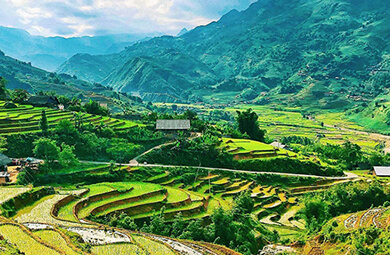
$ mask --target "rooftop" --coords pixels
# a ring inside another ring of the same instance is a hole
[[[276,147],[282,149],[286,148],[286,145],[283,144],[279,142],[276,141],[270,144],[270,145],[274,147]]]
[[[10,175],[6,172],[0,172],[0,178],[9,177]]]
[[[374,166],[374,170],[376,175],[379,176],[389,176],[390,178],[390,167],[388,166]]]
[[[3,166],[8,164],[12,162],[12,160],[10,158],[3,154],[0,154],[0,165],[4,165]]]
[[[190,121],[191,120],[167,120],[161,119],[156,121],[156,129],[159,130],[189,130],[191,126]]]

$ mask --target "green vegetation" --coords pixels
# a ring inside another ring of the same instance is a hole
[[[51,248],[46,246],[42,243],[35,239],[30,235],[24,231],[20,227],[13,225],[4,224],[0,226],[0,234],[12,243],[15,244],[20,251],[27,255],[33,255],[38,253],[41,254],[62,254]]]
[[[39,231],[33,233],[46,242],[55,247],[57,247],[63,251],[67,254],[71,255],[75,255],[80,254],[72,249],[58,232],[51,230],[43,230]]]

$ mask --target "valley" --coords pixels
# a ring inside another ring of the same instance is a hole
[[[390,51],[389,2],[377,0],[279,0],[190,2],[184,1],[76,1],[6,1],[0,12],[5,18],[0,23],[0,255],[66,254],[103,255],[141,254],[150,255],[283,255],[288,254],[321,255],[387,255],[390,249]],[[35,35],[28,30],[53,36]]]

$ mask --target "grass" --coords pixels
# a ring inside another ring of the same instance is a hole
[[[213,185],[225,185],[229,183],[229,178],[227,177],[225,177],[216,181],[212,182]]]
[[[64,239],[58,232],[51,230],[42,230],[34,232],[34,234],[46,242],[55,247],[58,247],[68,255],[76,255],[81,254],[75,251],[70,247],[68,245]]]
[[[79,200],[76,199],[67,204],[59,209],[58,216],[61,219],[68,221],[74,222],[78,222],[76,218],[74,217],[73,212],[73,208]],[[91,196],[108,192],[114,190],[114,188],[113,187],[108,185],[108,183],[101,183],[97,184],[91,185],[84,187],[89,189],[89,192],[83,197],[90,196]]]
[[[169,176],[170,173],[168,172],[167,172],[157,175],[151,177],[147,179],[147,182],[154,182],[158,180],[162,179],[168,176]]]
[[[92,210],[100,206],[117,201],[121,200],[135,197],[148,193],[160,190],[162,190],[161,186],[157,184],[144,183],[140,182],[130,182],[128,183],[120,182],[118,183],[112,183],[110,184],[112,189],[117,188],[119,188],[123,189],[124,188],[128,189],[132,188],[134,189],[130,192],[121,194],[122,195],[112,197],[110,198],[101,200],[90,204],[79,211],[79,218],[85,218],[89,215]],[[112,208],[116,208],[115,206]]]
[[[41,107],[37,107],[18,105],[18,108],[14,109],[0,109],[0,121],[3,121],[5,123],[0,124],[0,134],[4,134],[27,133],[39,132],[40,130],[38,122],[39,121],[42,110],[46,111],[48,122],[53,128],[61,119],[67,119],[73,121],[73,112],[63,111]],[[124,129],[133,127],[137,125],[142,126],[144,125],[130,121],[126,120],[120,120],[114,119],[107,117],[103,117],[92,115],[87,113],[83,113],[83,119],[86,124],[91,123],[96,125],[104,122],[108,126],[114,129]]]
[[[188,199],[188,194],[181,190],[169,187],[166,187],[166,188],[168,192],[168,198],[167,203],[175,203],[183,201],[187,199]]]
[[[265,209],[272,209],[277,207],[281,205],[282,203],[282,201],[278,200],[274,202],[263,206]]]
[[[56,251],[45,246],[34,239],[17,226],[11,225],[0,225],[0,234],[11,243],[15,244],[20,251],[27,255],[48,254],[52,255],[61,254]]]
[[[64,223],[52,217],[50,213],[53,205],[68,195],[51,195],[43,198],[37,201],[31,205],[27,206],[20,210],[18,212],[13,218],[22,223],[33,222],[62,225]],[[80,224],[68,222],[66,226],[80,226]]]
[[[299,155],[288,150],[280,149],[275,148],[271,145],[256,141],[245,139],[239,139],[223,138],[221,147],[226,149],[230,153],[237,156],[245,156],[246,154],[250,154],[254,156],[263,157],[267,156],[271,154],[277,154],[273,157],[280,156],[285,156],[294,157]]]
[[[223,194],[228,195],[237,194],[242,192],[248,190],[253,183],[254,182],[250,182],[242,186],[237,189],[226,192]]]
[[[132,235],[132,237],[136,243],[137,243],[149,253],[151,254],[166,255],[175,255],[175,252],[174,252],[166,246],[165,245],[147,238],[137,235]]]
[[[76,166],[63,168],[57,171],[56,173],[63,174],[69,174],[79,172],[96,172],[103,171],[107,170],[108,171],[107,167],[109,167],[109,165],[87,164],[80,164]]]
[[[176,208],[167,209],[163,212],[166,214],[171,213],[177,213],[182,212],[193,209],[203,206],[203,203],[201,202],[193,202],[193,203],[183,206]],[[150,217],[160,212],[146,212],[148,213],[139,214],[135,216],[132,217],[136,219],[139,218],[143,218]],[[191,215],[192,216],[187,216],[187,218],[191,218],[193,216]]]
[[[277,231],[282,240],[284,240],[289,239],[291,243],[292,242],[299,240],[304,234],[299,230],[293,230],[289,228],[283,227],[285,226],[270,225],[266,225],[266,228],[270,230],[271,231]]]
[[[163,201],[165,197],[164,195],[158,195],[146,199],[131,203],[122,205],[115,206],[107,210],[97,213],[96,216],[99,217],[116,211],[123,210],[130,210],[133,208],[137,206],[149,204],[159,202],[163,202]]]
[[[136,245],[132,244],[109,244],[111,245],[107,245],[93,246],[92,249],[93,254],[100,255],[107,255],[111,254],[116,255],[122,255],[133,254],[146,255],[147,253],[141,249],[141,248]]]
[[[9,200],[10,199],[15,197],[32,189],[29,187],[0,187],[0,204],[1,204]]]
[[[300,206],[292,206],[288,211],[281,215],[281,217],[279,221],[280,224],[290,227],[296,227],[295,225],[290,222],[290,218],[294,217],[298,211],[303,207]]]

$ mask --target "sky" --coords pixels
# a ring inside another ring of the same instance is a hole
[[[200,25],[205,25],[220,18],[224,14],[233,9],[243,10],[257,0],[0,0],[0,26],[19,28],[26,30],[34,35],[70,37],[88,35],[99,35],[125,33],[133,34],[150,33],[159,33],[175,35],[183,28],[191,29]]]

